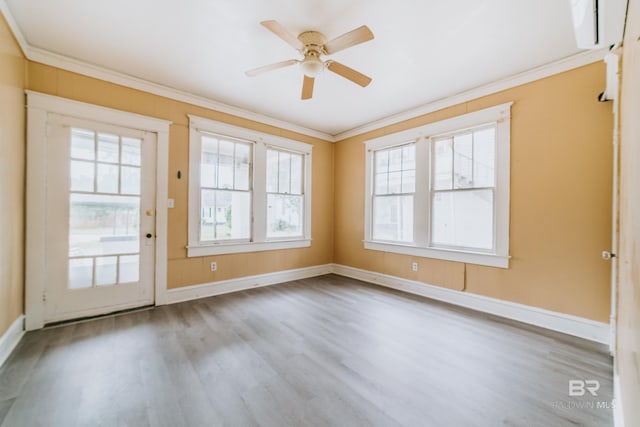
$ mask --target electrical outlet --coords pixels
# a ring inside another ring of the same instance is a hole
[[[413,262],[412,265],[412,271],[417,272],[418,270],[418,264],[417,262]]]
[[[213,272],[217,271],[217,262],[211,262],[210,267],[211,272]]]

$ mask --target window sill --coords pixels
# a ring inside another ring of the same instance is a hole
[[[474,252],[465,252],[453,250],[426,248],[400,244],[369,241],[364,241],[364,248],[367,249],[430,258],[494,267],[507,269],[509,266],[509,256]]]
[[[235,243],[224,243],[187,246],[187,257],[194,257],[227,254],[255,252],[262,251],[277,250],[297,248],[311,247],[311,239],[301,239],[299,240],[259,242]]]

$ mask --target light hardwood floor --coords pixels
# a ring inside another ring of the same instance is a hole
[[[605,346],[332,275],[31,332],[27,334],[0,372],[0,426],[255,426],[503,426],[612,426],[612,363]],[[570,397],[568,383],[572,379],[600,381],[598,396]]]

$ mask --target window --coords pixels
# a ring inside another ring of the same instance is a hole
[[[415,144],[411,143],[402,146],[379,150],[374,153],[374,182],[373,209],[374,214],[373,221],[373,240],[413,242],[413,219],[415,184]]]
[[[365,248],[449,260],[508,268],[510,103],[508,103],[406,131],[367,141],[367,167],[365,221]]]
[[[189,232],[188,256],[197,256],[302,247],[310,246],[310,209],[311,145],[189,115],[190,119]]]
[[[279,238],[302,237],[303,233],[303,212],[304,208],[303,175],[303,154],[274,149],[267,149],[267,238]]]

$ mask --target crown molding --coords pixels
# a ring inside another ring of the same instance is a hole
[[[5,0],[0,0],[0,11],[4,17],[16,40],[24,55],[27,56],[27,53],[30,47],[27,41],[14,18],[8,7]]]
[[[331,142],[335,142],[333,136],[329,134],[234,106],[170,87],[111,70],[39,48],[29,47],[26,54],[29,60],[109,82],[164,97],[239,117]]]
[[[480,86],[458,94],[438,100],[386,117],[368,123],[333,136],[336,142],[403,121],[492,94],[554,75],[596,62],[603,60],[609,49],[599,49],[582,52],[542,66]]]

